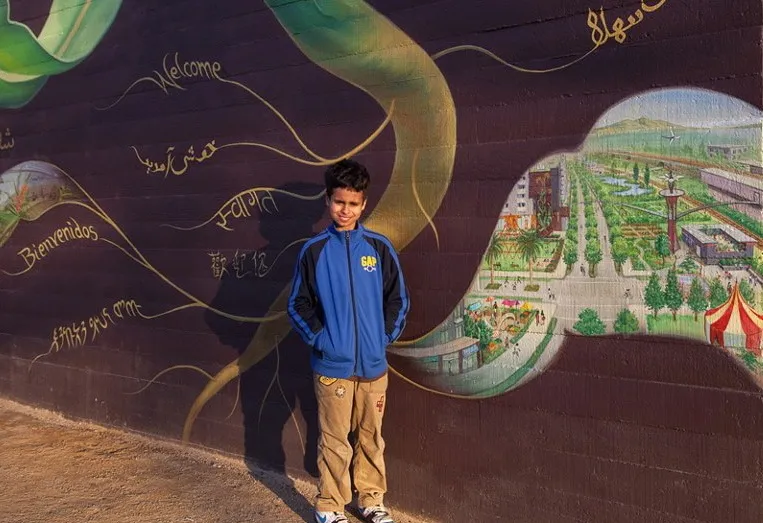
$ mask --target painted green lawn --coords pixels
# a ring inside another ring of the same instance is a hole
[[[656,252],[654,245],[655,244],[654,240],[644,239],[642,238],[635,241],[642,253],[642,257],[644,261],[651,269],[655,270],[663,268],[671,263],[670,257],[666,257],[664,261],[662,257]]]
[[[629,250],[629,257],[632,263],[632,268],[635,270],[646,270],[647,266],[646,262],[644,262],[644,253],[643,246],[639,245],[638,240],[630,240],[628,244]]]
[[[514,242],[509,241],[507,247],[508,253],[501,255],[496,261],[496,265],[495,270],[504,271],[528,271],[528,265],[519,253],[515,251],[516,247]],[[548,264],[542,261],[546,258],[551,259],[559,245],[559,240],[544,240],[541,244],[540,253],[533,265],[533,271],[541,271],[545,269]],[[489,269],[488,265],[483,258],[483,269]]]
[[[656,318],[651,314],[647,317],[648,330],[650,334],[658,334],[683,337],[705,340],[704,325],[704,319],[701,314],[696,322],[693,315],[678,315],[676,321],[674,321],[671,313],[664,314],[659,314]]]

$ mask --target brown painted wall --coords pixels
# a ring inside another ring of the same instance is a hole
[[[322,199],[303,200],[272,192],[277,209],[230,222],[231,232],[212,224],[187,232],[164,226],[191,227],[208,220],[231,196],[254,187],[269,187],[306,196],[320,193],[322,167],[296,162],[263,148],[240,146],[217,150],[212,158],[192,161],[183,174],[148,173],[137,157],[166,162],[167,148],[174,145],[176,172],[191,144],[197,159],[206,143],[259,142],[308,159],[284,124],[252,92],[276,106],[311,149],[324,156],[339,156],[364,140],[386,117],[374,98],[309,61],[265,3],[198,0],[155,4],[125,0],[110,25],[104,18],[83,18],[85,27],[106,26],[104,37],[80,65],[51,76],[39,92],[14,109],[0,83],[0,129],[10,128],[14,147],[0,151],[0,173],[33,159],[61,168],[93,198],[89,201],[60,170],[48,166],[46,186],[74,191],[60,201],[98,204],[105,218],[80,205],[41,203],[46,212],[38,217],[29,201],[1,220],[0,285],[0,393],[11,398],[118,427],[180,439],[194,403],[214,376],[247,352],[259,323],[222,316],[204,306],[247,318],[265,316],[291,278],[300,240],[328,224]],[[465,399],[423,389],[416,373],[392,378],[386,422],[392,503],[443,521],[471,518],[554,523],[578,521],[757,522],[763,520],[763,406],[758,379],[725,349],[690,339],[641,335],[584,337],[568,329],[554,359],[532,371],[540,375],[516,389],[484,399]],[[690,4],[667,0],[630,30],[622,45],[611,39],[576,64],[544,75],[516,71],[474,51],[457,52],[434,60],[453,97],[457,141],[451,179],[441,205],[427,197],[437,235],[427,225],[400,252],[413,302],[404,339],[414,339],[436,328],[468,293],[507,196],[522,173],[551,153],[579,148],[599,116],[620,101],[650,89],[701,88],[728,95],[761,109],[761,2],[698,0]],[[192,442],[250,457],[276,468],[313,474],[316,418],[307,351],[296,336],[265,332],[277,349],[264,351],[262,360],[211,396],[188,428]],[[388,19],[430,55],[455,45],[476,44],[523,68],[538,70],[567,64],[592,49],[591,33],[586,2],[404,1],[370,2],[380,20]],[[378,206],[401,148],[390,125],[357,156],[375,175],[368,208]],[[163,92],[156,82],[166,53],[180,60],[220,62],[219,79],[181,79]],[[30,265],[21,253],[62,228],[68,219],[95,229],[100,241],[78,239],[62,242]],[[50,1],[11,1],[11,17],[38,32],[46,21]],[[82,322],[89,328],[86,341],[68,344],[54,329]],[[604,3],[610,22],[641,7],[638,1]],[[404,228],[418,209],[385,217],[384,228]],[[140,311],[118,319],[113,303],[135,299]],[[246,252],[249,276],[239,278],[232,258]],[[214,278],[211,252],[225,257],[226,274]],[[418,186],[424,194],[435,184],[425,169]],[[104,311],[101,330],[95,335],[89,320]],[[437,121],[435,113],[420,113],[423,129]],[[149,75],[116,104],[107,110],[134,81]],[[392,60],[390,79],[405,68]],[[254,263],[263,252],[269,272]],[[28,59],[25,43],[18,42],[18,55]],[[10,198],[18,195],[19,187],[5,186]],[[395,368],[406,369],[406,362],[395,356]]]

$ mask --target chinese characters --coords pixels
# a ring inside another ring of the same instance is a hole
[[[242,279],[249,276],[256,278],[264,278],[269,272],[271,267],[266,264],[266,253],[259,251],[255,251],[251,253],[242,253],[237,249],[233,255],[230,267],[232,270],[232,275],[238,279]],[[228,258],[219,251],[207,253],[210,258],[212,276],[216,279],[220,279],[226,274],[230,274],[228,264]]]

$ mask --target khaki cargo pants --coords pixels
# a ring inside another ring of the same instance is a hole
[[[385,408],[388,377],[386,373],[375,381],[362,381],[328,378],[314,375],[314,384],[318,407],[318,417],[320,433],[318,444],[318,456],[319,486],[315,509],[319,511],[344,512],[345,506],[351,502],[350,468],[352,464],[354,484],[359,494],[359,506],[364,507],[380,505],[386,492],[386,472],[383,454],[385,445],[382,435],[382,421]],[[350,445],[348,437],[351,431],[356,435],[354,448]]]

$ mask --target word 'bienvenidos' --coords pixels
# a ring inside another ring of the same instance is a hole
[[[83,240],[98,241],[98,235],[93,225],[85,226],[80,226],[74,217],[67,221],[65,226],[58,229],[38,244],[33,243],[29,246],[22,248],[17,254],[23,259],[27,266],[25,270],[31,269],[36,262],[40,261],[56,248],[67,242],[75,240]]]

